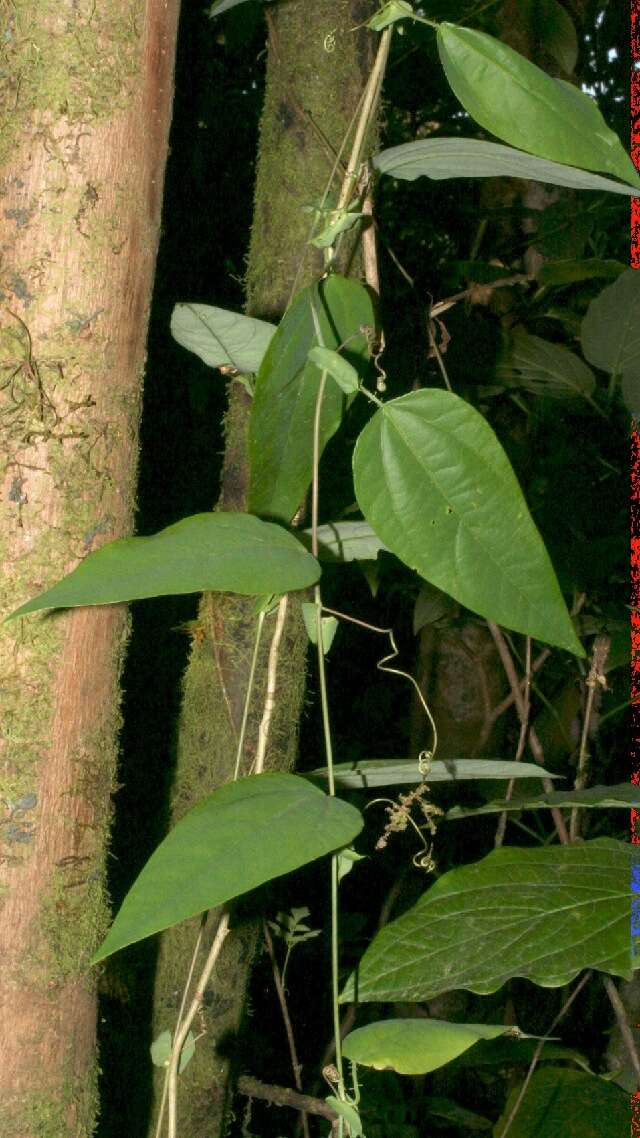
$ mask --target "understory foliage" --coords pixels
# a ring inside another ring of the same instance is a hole
[[[120,908],[94,963],[189,917],[225,906],[201,975],[184,966],[185,996],[178,1017],[152,1045],[152,1062],[167,1068],[165,1134],[179,1136],[175,1089],[198,1045],[198,1005],[224,939],[248,893],[263,913],[267,965],[288,1033],[289,1053],[241,1072],[235,1134],[266,1133],[259,1098],[299,1109],[305,1132],[392,1138],[489,1131],[499,1138],[579,1134],[618,1135],[626,1123],[636,1057],[613,1047],[622,1014],[612,978],[630,983],[634,964],[629,912],[634,861],[625,819],[637,796],[616,770],[627,658],[623,495],[627,428],[638,403],[640,278],[626,267],[618,231],[640,178],[592,94],[568,80],[577,67],[579,40],[568,10],[555,0],[533,0],[556,79],[500,40],[491,5],[389,1],[367,24],[380,43],[359,116],[321,201],[309,203],[311,242],[325,254],[319,278],[295,294],[278,326],[212,305],[177,302],[170,322],[174,340],[251,393],[249,513],[194,514],[150,537],[132,537],[103,546],[46,593],[26,602],[12,617],[52,608],[209,591],[255,596],[255,651],[277,639],[287,594],[299,590],[313,658],[316,703],[305,728],[299,774],[264,773],[258,750],[252,774],[230,782],[191,809],[152,854]],[[457,675],[412,675],[413,636],[432,652],[454,632],[478,674],[472,643],[494,654],[479,725],[463,754],[450,739],[440,693]],[[362,235],[366,280],[354,282],[334,270],[343,235]],[[361,145],[382,98],[388,146],[368,155]],[[266,686],[264,732],[278,685]],[[248,670],[245,711],[252,707],[254,673]],[[261,1048],[247,1041],[247,1057],[259,1064]],[[331,1044],[317,1021],[333,1019]],[[221,0],[215,18],[242,1]],[[595,58],[582,43],[584,74]],[[236,771],[244,766],[241,728]],[[277,1096],[273,1082],[294,1083]]]

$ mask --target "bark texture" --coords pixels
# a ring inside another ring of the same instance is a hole
[[[158,237],[169,122],[178,0],[14,0],[0,3],[3,60],[0,94],[0,560],[2,567],[2,616],[50,585],[99,544],[131,532],[140,398],[148,310]],[[95,972],[87,965],[109,922],[104,870],[119,723],[118,679],[128,626],[123,605],[24,618],[0,627],[0,1131],[4,1138],[79,1138],[92,1134],[95,1114]]]
[[[266,95],[261,125],[253,227],[247,275],[247,307],[249,314],[279,320],[294,289],[302,287],[322,270],[322,256],[308,245],[311,215],[302,208],[320,200],[334,161],[353,116],[367,78],[377,38],[362,30],[354,31],[373,10],[364,0],[320,0],[310,7],[306,0],[296,0],[268,11],[268,55]],[[244,597],[204,597],[185,681],[172,812],[174,822],[202,796],[233,778],[238,730],[244,702],[256,628],[255,602]],[[229,1094],[229,1073],[244,1007],[247,981],[258,935],[250,914],[237,914],[202,1009],[199,1030],[206,1032],[179,1083],[179,1121],[181,1138],[212,1138],[223,1133]],[[265,769],[289,770],[295,762],[299,714],[302,706],[307,639],[296,599],[291,597],[277,664],[276,701],[266,755]],[[160,945],[153,1036],[174,1025],[198,924],[193,921],[164,933]],[[250,400],[241,385],[232,382],[226,425],[226,448],[219,509],[245,509],[248,474],[247,431]],[[250,771],[265,695],[269,653],[276,617],[267,617],[241,773]],[[219,917],[212,912],[205,953]],[[158,1101],[163,1074],[158,1072]]]

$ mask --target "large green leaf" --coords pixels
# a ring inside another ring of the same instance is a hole
[[[409,783],[455,781],[474,779],[549,778],[557,777],[536,764],[531,763],[489,759],[451,760],[435,760],[429,765],[428,774],[421,773],[417,761],[392,760],[364,760],[353,763],[334,764],[333,771],[336,785],[342,789],[362,789],[393,785],[404,785]],[[327,779],[327,768],[319,768],[308,773],[307,778]]]
[[[93,958],[95,962],[132,943],[236,897],[351,842],[362,827],[362,816],[353,806],[324,794],[306,780],[283,773],[268,773],[231,782],[204,799],[182,818],[152,855],[128,893],[107,936]]]
[[[438,26],[438,49],[447,78],[454,92],[467,111],[481,126],[512,145],[539,156],[590,170],[605,171],[637,187],[640,183],[636,170],[617,136],[606,124],[594,100],[575,87],[552,78],[507,45],[480,31],[443,22]]]
[[[631,1133],[630,1126],[631,1121],[629,1096],[618,1087],[602,1078],[566,1068],[547,1068],[535,1070],[528,1085],[525,1096],[508,1131],[509,1138],[557,1138],[564,1135],[578,1135],[582,1138],[618,1138]],[[510,1093],[503,1112],[494,1129],[495,1138],[501,1138],[512,1113],[521,1088],[518,1084]]]
[[[530,334],[524,328],[518,327],[513,331],[507,351],[496,371],[496,378],[508,386],[516,386],[538,395],[553,399],[590,398],[595,388],[595,375],[582,359],[564,346]]]
[[[170,327],[174,339],[184,347],[193,352],[209,366],[215,368],[226,366],[231,367],[242,373],[252,373],[257,372],[276,328],[273,324],[227,310],[203,304],[179,303],[174,307]]]
[[[307,359],[310,349],[318,343],[313,318],[313,306],[318,316],[324,347],[335,350],[345,345],[341,355],[363,375],[367,357],[367,337],[359,331],[362,325],[374,327],[374,315],[369,294],[359,282],[332,275],[327,280],[301,290],[286,313],[270,345],[258,374],[250,421],[250,455],[251,461],[250,508],[254,513],[289,522],[300,505],[311,481],[313,452],[313,423],[321,371]],[[336,384],[330,381],[326,386],[322,406],[320,444],[321,450],[339,427],[345,398]]]
[[[364,955],[355,978],[350,978],[342,999],[368,1001],[428,1000],[443,992],[463,988],[482,995],[492,993],[513,976],[524,977],[544,987],[557,987],[569,982],[583,969],[594,968],[630,979],[632,972],[629,925],[631,868],[639,856],[632,846],[607,838],[578,844],[536,849],[498,848],[479,862],[445,873],[410,910],[380,931]]]
[[[409,393],[382,406],[362,432],[356,445],[353,462],[356,495],[363,513],[389,550],[433,584],[485,618],[583,656],[544,544],[530,515],[510,463],[487,421],[465,401],[446,391],[431,389]]]
[[[11,618],[42,609],[114,603],[152,597],[215,590],[251,595],[276,594],[304,588],[319,580],[320,566],[295,537],[280,526],[262,521],[250,515],[220,512],[193,515],[151,536],[119,539],[103,546],[90,555],[55,585],[26,603],[11,614]]]
[[[492,1040],[511,1031],[510,1027],[479,1024],[451,1023],[434,1019],[390,1019],[373,1023],[354,1030],[344,1040],[343,1053],[351,1061],[380,1070],[391,1069],[400,1074],[411,1075],[425,1074],[445,1065],[467,1050],[480,1040]]]
[[[640,808],[640,787],[627,783],[614,786],[596,786],[581,790],[562,791],[546,794],[533,795],[529,794],[522,798],[514,797],[509,800],[492,801],[474,809],[468,809],[457,806],[450,809],[446,815],[446,820],[459,820],[475,815],[519,811],[524,810],[577,807],[583,808],[624,809]]]
[[[422,176],[437,180],[462,177],[482,178],[509,176],[574,188],[616,193],[631,196],[639,193],[638,189],[568,165],[535,156],[504,145],[480,140],[460,138],[432,138],[402,144],[379,153],[373,160],[373,164],[380,172],[402,180],[413,180]]]
[[[640,273],[634,269],[628,269],[602,291],[590,304],[582,323],[581,334],[582,349],[587,359],[594,365],[614,375],[640,378]]]

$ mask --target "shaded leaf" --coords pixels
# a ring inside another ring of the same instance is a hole
[[[342,356],[363,374],[366,369],[368,339],[359,330],[361,326],[374,327],[374,315],[369,294],[359,282],[333,275],[324,281],[302,290],[293,301],[270,344],[258,374],[250,421],[250,506],[252,512],[289,522],[300,505],[311,482],[313,453],[313,422],[321,372],[308,359],[309,351],[318,344],[313,317],[314,308],[319,321],[324,347],[335,350],[344,346]],[[321,451],[341,422],[344,397],[336,384],[326,385],[322,407],[320,437]]]
[[[318,580],[321,568],[298,540],[280,526],[262,521],[250,515],[219,512],[193,515],[151,536],[124,538],[107,544],[89,555],[71,573],[12,613],[9,619],[42,609],[115,603],[164,595],[175,595],[205,591],[227,591],[246,595],[279,594],[306,587]]]
[[[627,268],[622,262],[614,260],[603,260],[596,258],[585,258],[583,259],[568,259],[552,261],[546,261],[541,264],[536,274],[539,284],[546,286],[561,286],[599,277],[614,280]]]
[[[400,1074],[411,1075],[425,1074],[442,1067],[482,1039],[493,1039],[510,1032],[510,1027],[478,1024],[451,1023],[434,1019],[390,1019],[366,1025],[353,1031],[344,1039],[343,1053],[351,1061],[380,1070],[391,1069]]]
[[[229,783],[200,801],[178,823],[151,856],[128,893],[105,940],[93,957],[94,963],[120,949],[208,909],[213,908],[351,842],[363,825],[360,813],[351,805],[326,795],[304,779],[289,774],[267,773]]]
[[[534,35],[541,48],[545,50],[559,65],[568,76],[574,71],[578,56],[578,41],[575,25],[566,9],[556,0],[534,0],[532,13]]]
[[[496,377],[508,386],[519,386],[532,393],[550,398],[561,399],[581,397],[590,398],[595,388],[595,376],[589,367],[574,353],[565,347],[529,333],[523,328],[518,327],[513,331],[506,355],[496,369]]]
[[[510,463],[487,421],[465,401],[446,391],[432,389],[413,392],[381,406],[357,440],[353,461],[355,490],[362,512],[391,552],[433,584],[476,613],[516,631],[583,655],[542,539],[530,515]]]
[[[462,988],[484,995],[494,992],[511,977],[524,977],[543,987],[558,987],[571,981],[582,969],[593,968],[627,978],[633,974],[629,930],[632,865],[638,862],[638,852],[631,846],[608,838],[550,848],[521,849],[501,847],[479,862],[446,872],[409,911],[379,932],[364,955],[355,978],[350,978],[341,999],[367,1001],[428,1000],[443,992]]]
[[[613,375],[626,376],[628,380],[640,376],[640,275],[637,270],[628,269],[602,291],[590,304],[582,323],[581,336],[582,351],[589,362]]]
[[[457,605],[449,596],[434,586],[425,581],[421,587],[414,606],[413,621],[413,632],[416,636],[421,629],[429,624],[433,624],[447,617],[451,617],[457,610]]]
[[[634,166],[616,134],[606,124],[594,100],[570,84],[554,79],[504,43],[480,31],[443,22],[438,27],[438,50],[449,83],[460,102],[476,122],[504,141],[536,155],[589,170],[605,171],[640,189],[640,181]]]
[[[547,794],[527,795],[522,798],[515,797],[509,800],[501,800],[487,803],[478,808],[468,809],[457,806],[446,812],[446,820],[456,820],[479,814],[486,814],[558,807],[604,808],[608,809],[619,808],[629,810],[634,807],[640,809],[640,787],[627,783],[614,786],[595,786],[582,790],[561,791]]]
[[[356,394],[359,387],[359,379],[358,374],[354,367],[338,353],[329,349],[318,346],[310,350],[308,358],[311,363],[316,365],[319,370],[326,370],[335,381],[343,392],[347,394]]]
[[[560,1135],[580,1134],[580,1138],[617,1138],[629,1132],[630,1122],[629,1096],[619,1088],[601,1078],[565,1068],[547,1068],[535,1070],[528,1085],[526,1093],[508,1132],[510,1138],[556,1138]],[[494,1134],[500,1138],[514,1107],[520,1089],[517,1085],[510,1093],[501,1118],[496,1124]]]
[[[335,764],[333,768],[336,786],[343,789],[360,789],[423,782],[451,782],[473,779],[549,778],[559,777],[532,763],[486,759],[456,760],[432,760],[426,775],[420,772],[417,761],[392,760],[364,760],[353,763]],[[319,768],[308,773],[305,777],[327,779],[327,768]]]
[[[379,153],[373,160],[373,164],[380,172],[403,180],[414,180],[422,175],[435,180],[453,178],[487,178],[501,176],[509,176],[573,188],[615,193],[630,196],[640,193],[640,187],[632,187],[568,165],[533,156],[523,151],[492,142],[461,138],[430,138],[399,145]]]
[[[257,372],[276,328],[273,324],[240,314],[204,304],[179,303],[175,306],[171,318],[171,333],[177,342],[194,353],[209,366],[215,368],[230,366],[242,373]]]

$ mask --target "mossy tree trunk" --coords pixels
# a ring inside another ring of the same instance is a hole
[[[0,371],[2,616],[52,583],[102,542],[131,532],[140,398],[148,311],[159,230],[161,198],[170,114],[178,0],[1,0],[2,84],[0,91]],[[28,618],[0,626],[0,1131],[4,1138],[82,1138],[92,1133],[95,1110],[95,973],[87,964],[108,922],[104,872],[119,723],[118,680],[128,621],[122,605]]]
[[[354,115],[372,62],[376,38],[359,27],[373,10],[368,0],[296,0],[268,10],[268,54],[266,95],[261,124],[253,225],[247,276],[247,312],[277,322],[295,289],[304,285],[322,270],[322,255],[308,245],[310,214],[302,209],[321,199],[337,153]],[[246,598],[205,596],[201,603],[198,626],[185,679],[172,810],[174,822],[202,796],[233,778],[238,734],[256,628],[255,601]],[[214,1138],[223,1132],[229,1089],[229,1072],[245,1000],[247,980],[256,946],[256,926],[248,917],[242,925],[238,914],[202,1008],[197,1030],[205,1033],[179,1083],[179,1122],[181,1138]],[[276,703],[269,731],[264,769],[289,770],[295,762],[299,716],[302,706],[307,638],[297,604],[291,597],[277,661]],[[197,920],[168,931],[161,939],[156,985],[153,1036],[174,1025],[197,930]],[[250,400],[240,383],[231,383],[226,424],[226,447],[219,509],[246,510],[248,474],[247,431]],[[254,757],[262,712],[275,616],[267,617],[241,771],[248,774]],[[203,953],[208,948],[219,915],[211,913]],[[163,1073],[157,1075],[158,1102]]]

